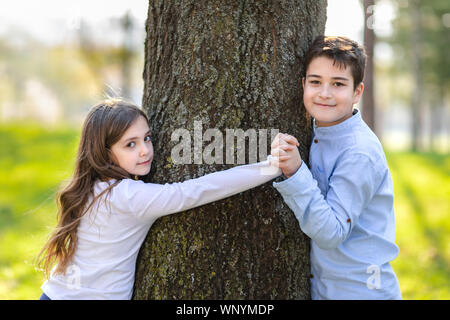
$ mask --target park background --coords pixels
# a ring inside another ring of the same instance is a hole
[[[116,2],[99,0],[71,2],[47,0],[36,2],[17,0],[3,6],[0,12],[0,299],[38,299],[44,275],[35,268],[34,259],[55,223],[56,210],[55,195],[61,183],[71,176],[82,121],[92,105],[108,96],[122,96],[140,105],[143,91],[144,42],[147,1],[135,0]],[[449,82],[450,64],[448,55],[450,19],[450,4],[445,0],[420,1],[406,0],[397,1],[379,0],[366,12],[370,18],[365,18],[362,0],[328,0],[326,35],[347,35],[363,44],[364,24],[369,22],[376,35],[374,58],[375,122],[377,134],[384,146],[394,182],[397,238],[400,254],[392,264],[398,276],[404,299],[450,299],[450,133]],[[413,106],[419,106],[414,117]],[[413,67],[419,60],[421,68]]]

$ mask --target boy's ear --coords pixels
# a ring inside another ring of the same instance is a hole
[[[356,87],[354,91],[353,98],[353,104],[357,104],[359,101],[363,93],[364,89],[364,84],[365,83],[361,82]]]

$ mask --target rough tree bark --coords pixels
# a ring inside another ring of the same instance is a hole
[[[178,142],[171,142],[171,136],[175,129],[184,128],[189,129],[193,138],[194,121],[201,121],[204,130],[215,127],[222,132],[225,140],[226,129],[275,129],[293,134],[299,139],[301,156],[307,160],[312,127],[302,104],[301,76],[305,50],[316,36],[323,33],[326,19],[326,1],[202,1],[194,0],[172,1],[150,1],[148,10],[143,106],[149,116],[155,150],[155,158],[149,178],[152,182],[160,183],[181,181],[234,166],[225,164],[174,164],[171,158],[171,150]],[[138,257],[135,284],[134,299],[310,299],[309,239],[302,233],[294,216],[272,185],[268,184],[202,207],[158,219],[151,228]],[[268,136],[264,154],[270,151],[270,134]],[[193,149],[193,163],[196,155]]]

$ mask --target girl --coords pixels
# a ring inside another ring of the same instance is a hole
[[[154,221],[162,216],[186,210],[228,197],[270,181],[281,174],[281,170],[270,166],[269,161],[235,167],[224,171],[212,173],[199,178],[171,184],[154,184],[132,179],[149,173],[154,154],[146,114],[134,105],[118,100],[107,100],[93,107],[84,123],[73,178],[58,196],[58,220],[56,228],[39,254],[39,263],[43,268],[48,279],[42,286],[43,293],[40,299],[131,299],[134,281],[135,264],[139,249]]]

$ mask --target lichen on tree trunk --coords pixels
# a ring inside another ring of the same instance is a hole
[[[302,159],[308,159],[308,149],[311,136],[311,126],[302,104],[301,76],[303,59],[308,46],[317,35],[323,34],[326,16],[326,1],[194,1],[161,1],[149,2],[145,59],[143,106],[149,116],[155,151],[155,157],[149,179],[156,183],[177,182],[234,166],[226,164],[174,164],[171,158],[171,150],[176,143],[171,141],[171,135],[178,127],[193,131],[195,121],[201,122],[203,131],[209,128],[217,128],[225,135],[227,129],[275,129],[292,134],[299,139]],[[271,184],[262,186],[205,206],[158,219],[151,228],[138,257],[135,282],[134,299],[309,299],[309,239],[302,233],[295,217]]]

